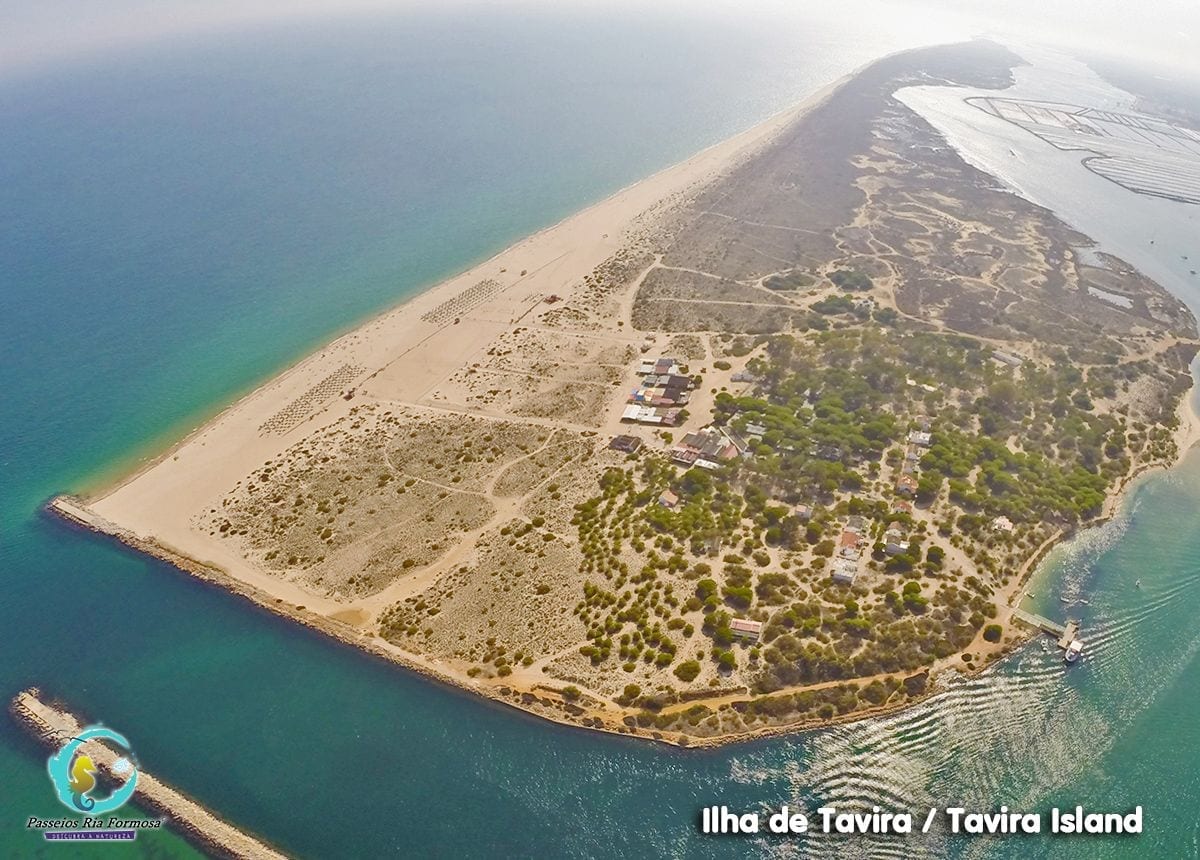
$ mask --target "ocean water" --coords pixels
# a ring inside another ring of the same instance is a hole
[[[1121,519],[1059,552],[1031,587],[1052,612],[1061,593],[1080,603],[1089,635],[1089,659],[1071,670],[1036,645],[919,707],[887,719],[710,752],[685,752],[558,727],[426,682],[266,614],[102,538],[73,530],[39,512],[52,493],[90,487],[134,463],[339,330],[629,182],[771,114],[882,52],[954,36],[877,13],[852,20],[750,21],[591,18],[582,13],[448,15],[270,28],[155,45],[0,82],[0,697],[35,683],[130,736],[142,764],[224,815],[300,856],[721,856],[731,851],[786,856],[840,851],[856,855],[1183,856],[1196,854],[1197,612],[1200,596],[1200,460],[1140,484]],[[696,832],[696,813],[706,803],[751,809],[788,802],[915,808],[952,799],[967,805],[1145,807],[1149,834],[1135,842],[1018,837],[1007,841],[949,841],[944,835],[852,842],[705,839]],[[0,856],[50,856],[24,818],[56,814],[40,751],[5,720],[0,722]],[[195,853],[171,834],[149,834],[130,847],[100,846],[86,855],[176,857]]]

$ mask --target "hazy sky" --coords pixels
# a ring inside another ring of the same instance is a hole
[[[1200,2],[1196,0],[896,0],[706,0],[657,0],[652,7],[661,13],[675,6],[685,15],[747,16],[776,19],[780,27],[804,5],[851,15],[860,14],[950,18],[970,31],[1083,47],[1149,60],[1165,71],[1177,70],[1188,77],[1200,76]],[[60,63],[169,36],[259,25],[279,21],[403,11],[413,7],[445,8],[452,5],[503,5],[499,0],[268,0],[0,0],[0,73]],[[541,5],[611,7],[615,14],[645,14],[646,4],[632,0],[519,0],[519,5],[529,7]]]

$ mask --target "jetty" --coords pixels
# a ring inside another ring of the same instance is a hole
[[[1013,607],[1011,617],[1056,638],[1058,647],[1065,651],[1077,637],[1080,625],[1078,620],[1070,619],[1064,624],[1059,624],[1042,616],[1027,612],[1019,608]]]
[[[140,807],[167,819],[167,825],[206,853],[216,856],[253,860],[284,860],[285,855],[218,817],[201,805],[144,770],[139,769],[133,800]],[[19,693],[10,703],[9,710],[14,720],[46,748],[56,752],[69,738],[79,734],[84,725],[79,718],[61,706],[48,703],[37,688],[29,688]],[[79,749],[89,755],[103,774],[111,777],[119,754],[100,740],[90,740]]]

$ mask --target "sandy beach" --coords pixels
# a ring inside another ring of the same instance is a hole
[[[845,77],[791,109],[622,190],[607,199],[521,241],[478,266],[445,281],[341,337],[255,390],[150,464],[84,501],[90,510],[122,530],[231,573],[288,600],[317,607],[316,598],[261,575],[186,524],[237,481],[305,435],[336,422],[367,397],[415,405],[518,321],[528,322],[554,307],[542,301],[552,294],[566,301],[581,280],[653,219],[768,141],[772,135],[832,93]],[[283,433],[262,433],[261,426],[305,396],[313,408]],[[462,295],[486,280],[495,283],[481,301]],[[327,396],[307,396],[331,376],[338,379]],[[358,396],[350,402],[336,395],[347,388],[358,388]]]
[[[501,417],[499,412],[446,399],[465,399],[462,386],[452,383],[518,325],[533,330],[534,350],[553,349],[553,332],[539,345],[540,321],[566,307],[603,263],[657,230],[673,209],[766,145],[782,129],[829,98],[851,75],[845,76],[788,110],[622,190],[346,333],[244,397],[157,458],[112,485],[84,498],[58,498],[50,507],[69,520],[119,540],[250,599],[261,606],[421,672],[491,696],[495,691],[471,680],[455,668],[397,648],[362,628],[385,603],[428,583],[428,575],[410,577],[400,589],[350,604],[263,570],[203,526],[204,516],[221,508],[224,498],[258,467],[277,458],[300,441],[337,425],[363,404],[384,404],[389,408]],[[614,327],[612,304],[597,310],[600,334],[632,355],[642,336]],[[616,429],[623,397],[610,395],[594,428]],[[537,679],[523,672],[503,687],[535,688]],[[626,314],[633,290],[617,300]],[[532,425],[553,423],[529,417]]]

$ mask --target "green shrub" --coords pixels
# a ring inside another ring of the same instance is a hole
[[[829,279],[840,288],[849,291],[863,291],[870,290],[873,285],[872,279],[862,273],[855,270],[839,270],[829,273]]]

